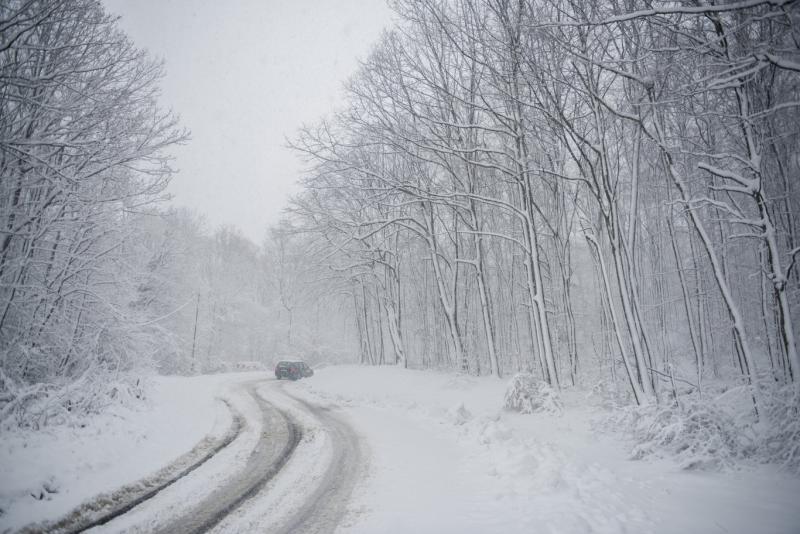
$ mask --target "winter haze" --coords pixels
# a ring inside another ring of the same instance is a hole
[[[796,534],[800,528],[800,1],[374,0],[310,1],[0,0],[0,532],[330,533]]]
[[[285,149],[286,139],[294,135],[299,125],[311,122],[343,103],[343,84],[356,71],[358,60],[366,57],[373,42],[390,22],[391,12],[382,1],[366,0],[319,1],[237,0],[229,3],[209,0],[103,0],[109,12],[121,16],[120,25],[139,46],[165,61],[166,73],[160,84],[163,104],[180,115],[182,124],[191,131],[191,142],[171,150],[179,173],[174,175],[168,191],[174,195],[175,204],[199,210],[212,225],[233,224],[258,243],[268,225],[278,222],[290,194],[296,193],[301,166],[296,155]]]

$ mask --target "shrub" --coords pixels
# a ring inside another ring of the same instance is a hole
[[[513,377],[505,395],[504,407],[507,409],[527,414],[541,412],[561,414],[562,410],[562,404],[557,392],[544,382],[527,373],[518,373]]]
[[[764,415],[764,423],[761,433],[759,452],[762,461],[780,465],[789,471],[800,474],[800,398],[795,389],[794,385],[790,384],[773,390],[764,395],[764,405],[762,411]]]
[[[103,369],[99,369],[84,373],[77,381],[54,383],[39,383],[31,386],[14,384],[0,374],[0,378],[4,383],[5,389],[0,397],[0,431],[22,428],[39,429],[49,425],[68,425],[81,426],[86,424],[86,420],[102,412],[112,405],[130,405],[145,399],[145,391],[140,379],[134,373],[119,373]]]
[[[676,457],[683,469],[719,469],[732,466],[735,459],[747,456],[752,453],[753,444],[744,439],[744,435],[730,416],[709,402],[689,402],[682,405],[674,404],[666,406],[647,406],[636,409],[632,429],[636,444],[632,451],[632,457],[637,459],[658,455],[663,451]]]

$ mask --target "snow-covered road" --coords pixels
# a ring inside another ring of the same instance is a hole
[[[205,409],[202,396],[219,395],[232,412],[227,431],[216,429],[191,450],[202,448],[210,451],[188,469],[184,467],[188,453],[162,467],[157,473],[131,481],[115,473],[102,458],[95,465],[92,458],[75,459],[93,467],[89,477],[115,476],[120,483],[102,494],[83,492],[60,504],[56,493],[55,506],[31,507],[24,495],[9,507],[13,511],[26,510],[27,517],[35,519],[24,524],[17,520],[22,532],[84,532],[89,524],[91,533],[146,532],[150,533],[241,532],[310,533],[335,531],[343,516],[353,488],[363,473],[364,461],[360,442],[347,420],[324,403],[318,404],[295,398],[284,390],[283,383],[261,374],[232,376],[218,381],[203,394],[203,388],[191,390]],[[73,473],[72,479],[60,478],[65,487],[81,486],[78,471],[63,471]],[[8,522],[0,514],[0,532],[11,532],[19,528]],[[80,504],[67,513],[53,514],[78,499]],[[191,404],[184,404],[182,416],[191,417]],[[168,406],[156,406],[153,416]],[[154,437],[145,432],[145,442]],[[119,434],[120,445],[127,435]],[[113,438],[105,444],[114,447]]]
[[[258,411],[246,410],[246,432],[229,446],[235,453],[227,465],[231,476],[220,478],[216,476],[224,466],[215,457],[211,470],[200,468],[128,513],[98,528],[92,532],[154,532],[158,533],[243,532],[307,533],[332,532],[337,528],[363,464],[359,440],[346,421],[327,407],[296,399],[285,392],[280,381],[264,378],[237,384],[235,394],[257,406]],[[230,451],[223,451],[220,456],[230,456]]]
[[[243,467],[236,476],[215,487],[207,497],[194,503],[188,511],[172,517],[165,523],[152,530],[156,532],[171,533],[176,532],[205,532],[224,520],[227,515],[247,500],[257,494],[271,478],[278,474],[296,448],[301,437],[301,430],[296,426],[291,417],[276,409],[257,394],[256,390],[263,381],[254,381],[241,384],[247,395],[256,400],[261,412],[261,432],[258,440]]]
[[[279,534],[327,533],[335,531],[344,517],[353,489],[365,472],[365,458],[360,440],[345,416],[325,403],[307,402],[285,392],[284,383],[270,380],[262,383],[258,391],[259,397],[288,416],[302,437],[280,472],[268,480],[257,494],[227,515],[214,529],[214,533],[228,533],[267,532]]]

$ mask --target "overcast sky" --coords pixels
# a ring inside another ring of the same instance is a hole
[[[295,185],[301,165],[294,153],[284,147],[286,136],[293,137],[299,127],[331,111],[342,99],[342,83],[352,74],[391,19],[391,12],[382,0],[104,0],[109,12],[123,16],[120,24],[139,46],[166,60],[166,78],[162,81],[163,104],[180,114],[183,125],[191,130],[192,139],[186,146],[173,149],[179,171],[169,188],[176,205],[191,207],[206,215],[210,225],[233,224],[256,242],[261,242],[266,226],[278,220],[289,195],[297,190]]]

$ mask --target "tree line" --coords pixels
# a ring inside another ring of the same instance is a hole
[[[275,228],[257,245],[232,228],[209,229],[198,214],[162,207],[171,175],[169,148],[189,140],[173,114],[158,106],[159,83],[164,74],[163,64],[135,46],[97,0],[9,0],[0,2],[0,428],[77,422],[111,404],[147,394],[141,380],[154,372],[186,374],[232,368],[237,360],[270,364],[274,358],[301,351],[313,358],[328,342],[325,334],[342,325],[314,328],[326,314],[326,298],[317,296],[306,249],[292,232]],[[292,327],[292,319],[309,325]]]
[[[747,386],[757,407],[763,388],[800,384],[797,347],[799,235],[800,11],[793,0],[749,0],[724,3],[550,0],[395,0],[396,24],[384,34],[346,87],[347,104],[329,117],[303,129],[292,144],[308,162],[303,191],[292,204],[296,220],[326,251],[320,256],[347,289],[362,362],[450,368],[500,376],[521,370],[532,372],[554,387],[599,380],[617,382],[637,404],[656,403],[682,389],[701,394],[706,384],[722,380]]]
[[[553,386],[610,384],[636,404],[649,404],[676,397],[678,389],[698,396],[721,383],[742,385],[758,408],[775,387],[798,394],[798,208],[798,80],[800,63],[797,1],[743,0],[722,4],[544,0],[395,0],[396,19],[347,86],[347,106],[303,130],[292,145],[309,163],[289,220],[274,226],[257,245],[232,228],[209,230],[195,213],[161,208],[171,173],[168,148],[189,139],[174,117],[156,101],[163,65],[135,47],[96,0],[11,0],[0,4],[0,423],[36,426],[96,412],[116,398],[141,394],[137,380],[153,370],[187,373],[216,369],[241,359],[268,363],[275,357],[346,358],[349,341],[362,363],[456,369],[475,374],[533,373]]]
[[[162,65],[134,46],[96,1],[23,1],[0,3],[0,365],[1,416],[3,420],[25,411],[24,406],[51,398],[68,383],[104,387],[94,381],[114,370],[123,371],[135,366],[139,350],[150,342],[149,328],[135,326],[143,320],[129,305],[136,297],[136,283],[130,276],[136,261],[128,241],[138,215],[163,194],[171,171],[164,150],[186,138],[173,115],[157,107],[157,82],[162,75]],[[92,411],[99,397],[91,394],[74,396],[62,410]]]

